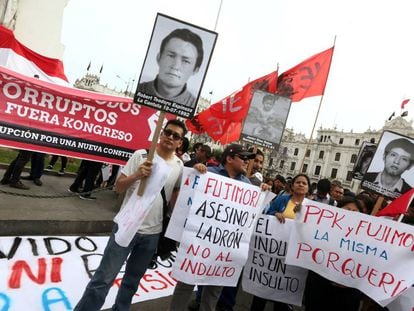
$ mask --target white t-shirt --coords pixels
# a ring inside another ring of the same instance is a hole
[[[144,234],[153,234],[160,233],[162,229],[163,200],[160,192],[156,198],[143,222],[138,230],[139,233]],[[170,200],[173,190],[179,188],[181,180],[183,165],[182,161],[175,154],[172,159],[166,162],[172,169],[170,174],[167,179],[166,183],[164,186],[167,202]],[[146,160],[147,156],[147,150],[142,149],[134,152],[134,153],[122,170],[123,175],[129,176],[137,171],[140,164]],[[121,208],[122,209],[131,196],[134,191],[136,192],[140,183],[139,179],[127,189]]]

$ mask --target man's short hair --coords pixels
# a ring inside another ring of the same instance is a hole
[[[204,151],[207,159],[209,159],[211,157],[212,153],[210,146],[206,145],[207,144],[202,144],[200,148]]]
[[[171,119],[173,120],[168,120],[168,121],[165,126],[164,128],[168,128],[166,127],[171,124],[172,125],[174,125],[182,128],[183,132],[183,138],[187,133],[187,129],[184,123],[184,122],[181,121],[177,119]]]
[[[329,193],[331,185],[331,181],[330,183],[329,179],[323,178],[325,179],[320,179],[317,184],[317,189],[318,193],[325,194]]]
[[[262,101],[263,102],[267,100],[274,101],[274,95],[268,94],[267,94],[263,96]]]
[[[256,155],[260,155],[264,157],[264,154],[260,149],[256,148],[256,152],[255,153]],[[250,152],[254,153],[254,147],[251,147],[247,150]]]
[[[393,140],[388,143],[385,148],[384,153],[385,157],[393,148],[400,148],[404,150],[410,154],[410,164],[413,165],[414,163],[414,144],[410,141],[407,139],[403,138],[399,138],[394,140]]]
[[[201,65],[204,57],[203,44],[202,40],[200,36],[186,28],[181,28],[183,29],[176,29],[174,30],[167,36],[162,40],[160,48],[160,54],[162,54],[168,42],[173,38],[177,38],[190,43],[194,45],[197,51],[197,57],[195,65],[195,68],[200,68]]]
[[[275,180],[277,180],[283,184],[286,184],[286,179],[284,178],[285,177],[279,174],[277,174],[275,178]]]

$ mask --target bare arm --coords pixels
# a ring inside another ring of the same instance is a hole
[[[152,162],[150,161],[145,161],[139,166],[137,171],[127,177],[125,174],[121,174],[117,180],[115,184],[115,191],[118,193],[122,193],[126,191],[130,186],[138,180],[144,178],[142,177],[147,177],[151,174],[152,168]]]

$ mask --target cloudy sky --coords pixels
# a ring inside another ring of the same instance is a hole
[[[202,96],[216,102],[240,88],[250,80],[271,72],[279,66],[280,74],[311,56],[332,46],[336,37],[334,55],[317,125],[347,131],[362,132],[368,129],[380,129],[392,112],[401,113],[400,104],[404,98],[413,98],[406,106],[409,112],[408,121],[414,116],[414,43],[413,39],[414,25],[412,0],[387,1],[383,0],[311,0],[223,0],[217,25],[218,39],[202,90]],[[138,80],[157,12],[209,29],[214,31],[221,0],[155,0],[147,1],[125,0],[70,0],[65,10],[62,35],[62,43],[66,46],[64,57],[65,70],[71,83],[84,74],[91,60],[91,72],[98,72],[103,63],[101,82],[120,89],[132,84],[133,79]],[[287,122],[289,128],[310,135],[320,100],[320,96],[293,103]]]

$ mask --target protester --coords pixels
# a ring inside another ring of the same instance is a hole
[[[31,158],[32,152],[25,150],[19,150],[19,151],[16,157],[9,165],[0,183],[4,185],[9,184],[9,186],[15,188],[25,190],[31,189],[27,186],[21,182],[21,175],[23,170],[25,166]]]
[[[49,171],[53,170],[53,168],[59,157],[61,158],[61,167],[59,171],[58,170],[58,175],[63,176],[65,173],[66,168],[68,160],[66,156],[63,156],[53,155],[48,165],[45,170],[45,171]]]
[[[402,174],[407,171],[410,170],[414,163],[414,144],[404,138],[399,138],[389,142],[385,147],[384,154],[383,153],[384,169],[380,172],[368,172],[363,176],[364,181],[371,183],[378,188],[378,192],[383,193],[382,191],[393,193],[402,194],[411,189],[411,186],[402,178]]]
[[[330,191],[329,193],[330,197],[331,198],[337,202],[337,201],[341,200],[344,196],[344,189],[342,185],[337,183],[333,183],[332,181]]]
[[[335,283],[327,279],[312,271],[309,271],[306,283],[304,295],[304,302],[306,311],[334,310],[337,311],[358,311],[360,306],[360,302],[363,297],[362,293],[358,289],[343,286]],[[351,211],[360,212],[362,211],[362,207],[359,201],[354,197],[344,197],[343,199],[337,202],[337,207]]]
[[[187,162],[191,160],[191,158],[189,154],[187,152],[189,148],[189,140],[187,137],[183,137],[182,143],[180,147],[176,149],[176,155],[182,160],[184,164]]]
[[[317,184],[317,186],[316,193],[312,194],[310,198],[311,199],[315,201],[331,205],[335,205],[335,200],[329,196],[329,192],[331,188],[331,184],[329,180],[325,178],[324,179],[320,179]]]
[[[31,159],[31,167],[29,175],[23,176],[22,175],[21,179],[26,180],[31,180],[35,183],[34,184],[38,186],[42,186],[44,184],[41,180],[41,176],[43,175],[45,154],[44,153],[36,152],[32,152]]]
[[[68,191],[72,193],[80,193],[79,198],[86,200],[95,200],[98,199],[90,194],[95,187],[95,181],[100,171],[103,164],[104,163],[87,160],[82,160],[75,179],[69,188]],[[80,189],[83,182],[84,184],[82,191]]]
[[[138,87],[138,91],[148,95],[153,95],[193,108],[196,104],[196,98],[187,88],[187,82],[190,77],[198,73],[204,57],[203,44],[202,40],[199,36],[188,29],[176,29],[162,40],[159,52],[156,57],[159,68],[158,74],[153,81],[141,83]]]
[[[254,153],[255,153],[255,157],[253,160],[252,166],[249,179],[250,179],[250,181],[253,185],[260,186],[263,182],[263,177],[262,172],[264,160],[264,154],[260,149],[256,149],[254,152],[254,148],[251,148],[247,151]]]
[[[286,180],[282,175],[278,174],[273,181],[273,183],[272,192],[276,194],[277,196],[281,195],[285,192]]]
[[[210,159],[211,155],[211,150],[210,146],[203,144],[196,149],[195,150],[194,156],[187,162],[185,164],[186,167],[192,167],[196,164],[201,163],[205,165],[207,165],[207,161]]]
[[[211,172],[247,183],[251,184],[249,180],[245,175],[247,172],[248,164],[249,160],[254,158],[255,154],[246,150],[240,144],[230,144],[225,149],[222,155],[221,164],[217,167],[210,167],[207,169]],[[174,291],[170,305],[170,311],[178,311],[185,310],[190,300],[195,285],[185,283],[178,281]],[[203,311],[207,311],[215,310],[219,296],[222,290],[222,286],[203,286],[201,297],[199,310]]]
[[[299,210],[300,206],[305,198],[309,193],[310,181],[309,177],[305,174],[297,174],[292,180],[292,194],[284,194],[276,198],[276,200],[272,201],[269,208],[265,214],[277,216],[275,217],[280,221],[278,222],[284,223],[286,218],[290,219],[294,219],[295,213]],[[250,309],[252,311],[261,311],[265,309],[266,304],[268,300],[254,295]],[[277,301],[273,301],[275,311],[290,311],[293,309],[290,305]]]
[[[119,246],[114,239],[119,226],[115,223],[112,233],[105,250],[99,266],[86,288],[85,292],[75,308],[76,311],[89,311],[100,310],[107,294],[126,259],[125,272],[112,310],[129,310],[132,298],[136,292],[140,280],[144,274],[156,250],[159,236],[162,229],[162,219],[163,199],[160,192],[155,200],[130,244],[126,247]],[[166,200],[174,203],[180,183],[183,165],[181,161],[175,154],[175,150],[182,143],[182,139],[187,131],[184,123],[178,120],[169,120],[166,125],[160,137],[160,141],[156,148],[156,154],[166,161],[167,165],[171,167],[171,171],[164,186]],[[117,193],[126,192],[121,208],[125,206],[132,194],[136,191],[141,179],[150,176],[153,162],[146,160],[146,150],[137,150],[128,161],[117,181],[115,187]]]

